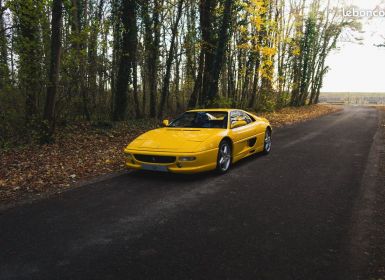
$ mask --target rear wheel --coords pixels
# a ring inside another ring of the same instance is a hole
[[[228,140],[222,140],[219,146],[218,152],[217,163],[217,169],[216,167],[217,172],[222,173],[226,173],[229,169],[231,165],[231,146]]]
[[[271,131],[270,129],[266,129],[265,133],[264,146],[263,153],[265,154],[269,154],[271,150],[272,141],[271,140]]]

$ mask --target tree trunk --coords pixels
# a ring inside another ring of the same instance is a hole
[[[227,44],[231,33],[230,28],[231,19],[232,15],[232,9],[234,0],[226,0],[224,7],[222,23],[221,30],[220,28],[218,39],[219,37],[215,55],[212,72],[212,78],[209,89],[208,94],[208,104],[213,103],[217,97],[218,93],[218,86],[219,78],[223,63],[224,53],[227,47]]]
[[[182,61],[182,57],[181,53],[176,52],[175,55],[175,59],[176,63],[175,64],[174,72],[175,80],[174,78],[175,88],[176,110],[176,112],[180,113],[183,109],[185,106],[185,96],[183,91],[181,95],[180,88],[180,79],[181,81],[180,74],[180,66]],[[181,46],[181,42],[178,43],[178,41],[177,41],[177,45]]]
[[[159,0],[155,0],[154,8],[153,13],[153,41],[151,47],[148,64],[150,65],[150,78],[149,82],[150,88],[150,117],[156,118],[157,114],[156,110],[157,106],[157,97],[158,91],[157,93],[158,75],[158,69],[159,59],[160,49],[159,51],[161,25],[160,20],[160,15],[162,4]]]
[[[98,36],[100,32],[100,27],[102,20],[103,10],[104,4],[104,0],[100,0],[96,10],[94,18],[90,20],[91,24],[90,29],[90,37],[88,47],[88,82],[87,87],[91,96],[92,102],[92,107],[96,107],[97,85],[98,61],[97,62],[98,55],[97,57],[98,41]]]
[[[113,32],[112,55],[110,80],[111,84],[111,104],[110,102],[111,117],[113,120],[113,116],[115,108],[116,82],[118,70],[118,64],[120,60],[120,51],[121,31],[120,8],[120,0],[112,0],[111,4],[111,8]]]
[[[73,38],[72,45],[73,50],[74,48],[75,56],[74,66],[76,70],[73,72],[72,79],[74,84],[75,92],[80,95],[82,103],[83,116],[88,120],[90,120],[90,112],[88,107],[89,103],[88,96],[88,92],[85,81],[86,77],[86,60],[84,52],[85,52],[87,45],[87,39],[82,38],[83,24],[85,27],[87,22],[88,0],[71,0],[71,29]],[[83,10],[85,11],[83,14]]]
[[[55,105],[58,86],[60,64],[61,44],[61,35],[62,13],[62,0],[54,0],[52,3],[52,19],[51,24],[52,28],[51,33],[51,53],[49,73],[49,83],[47,87],[47,92],[43,118],[48,122],[49,128],[49,136],[51,136],[54,131]]]
[[[7,43],[7,39],[6,35],[5,26],[3,15],[3,12],[5,8],[3,6],[2,0],[0,0],[0,90],[2,90],[7,84],[9,80],[8,56]]]
[[[149,4],[147,0],[142,0],[142,18],[144,23],[145,29],[144,41],[145,49],[145,71],[144,76],[145,78],[143,82],[147,91],[148,91],[150,99],[150,116],[154,118],[157,117],[156,111],[157,107],[157,89],[159,52],[160,36],[160,30],[161,26],[160,21],[160,15],[162,4],[159,0],[154,0],[154,4],[153,13],[152,19],[150,19],[149,10]]]
[[[81,5],[79,11],[80,17],[78,18],[79,22],[79,35],[82,37],[80,45],[79,54],[79,61],[80,83],[80,90],[82,98],[83,106],[83,113],[87,121],[90,121],[91,117],[91,113],[89,109],[89,92],[88,87],[86,82],[87,80],[87,58],[86,53],[88,42],[88,0],[81,0],[83,5]],[[81,32],[84,31],[86,32]]]
[[[201,107],[206,103],[208,96],[208,91],[213,78],[212,74],[215,51],[215,46],[217,45],[217,41],[214,35],[214,28],[215,18],[214,14],[216,5],[217,7],[218,0],[200,0],[200,21],[202,37],[201,48],[203,52],[203,61],[204,65],[203,69],[202,82],[201,86],[198,90],[198,97],[199,95],[198,103]]]
[[[200,98],[200,96],[202,83],[203,76],[202,78],[203,73],[204,63],[204,52],[201,48],[199,60],[198,71],[195,81],[193,91],[191,95],[190,96],[188,104],[188,108],[194,108],[197,104]]]
[[[135,48],[135,56],[134,60],[132,64],[133,70],[132,68],[133,82],[133,89],[134,103],[136,118],[140,118],[142,116],[141,112],[140,107],[138,92],[138,75],[137,71],[138,65],[136,53],[136,46]]]
[[[257,97],[257,93],[259,81],[260,60],[260,52],[258,51],[256,55],[254,71],[253,85],[249,105],[250,108],[254,109],[256,105]]]
[[[39,2],[32,1],[32,5],[29,1],[17,1],[14,8],[14,12],[18,22],[17,28],[16,43],[19,49],[17,53],[18,57],[18,70],[17,75],[19,79],[19,83],[22,90],[25,94],[25,116],[27,125],[35,126],[36,125],[30,122],[38,116],[38,97],[41,92],[42,62],[42,45],[41,34],[39,28],[40,16],[41,12]]]
[[[126,115],[128,96],[128,86],[130,78],[130,73],[133,68],[134,61],[136,63],[137,37],[137,30],[136,17],[137,5],[136,0],[128,0],[126,1],[122,1],[122,16],[121,16],[124,29],[123,33],[122,44],[122,51],[120,59],[116,88],[115,99],[115,103],[113,117],[113,121],[120,121],[125,119]]]
[[[163,86],[161,95],[161,99],[159,108],[158,117],[159,119],[162,118],[164,112],[165,106],[166,101],[169,95],[169,88],[172,62],[174,58],[175,43],[180,19],[182,15],[182,9],[184,0],[179,0],[178,4],[177,13],[174,25],[172,29],[172,35],[168,55],[166,62],[166,72],[163,81]]]

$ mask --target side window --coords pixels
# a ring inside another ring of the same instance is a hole
[[[255,122],[256,121],[254,117],[246,113],[249,118],[250,118],[252,122]]]
[[[230,118],[230,122],[231,124],[237,120],[239,119],[240,115],[239,113],[241,112],[237,111],[231,111]]]
[[[248,125],[251,121],[252,122],[251,118],[246,114],[240,111],[232,111],[230,115],[230,121],[231,125],[236,121],[240,120],[244,120]]]
[[[241,113],[241,118],[247,122],[247,124],[251,123],[252,122],[252,118],[251,120],[250,116],[243,112],[239,112]]]

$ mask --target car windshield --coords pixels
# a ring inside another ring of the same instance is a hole
[[[209,112],[199,111],[197,112],[187,112],[181,115],[174,120],[170,123],[169,127],[190,128],[219,128],[226,129],[227,125],[228,113],[226,112]]]

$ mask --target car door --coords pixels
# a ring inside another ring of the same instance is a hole
[[[253,132],[256,137],[256,143],[254,147],[257,148],[257,151],[262,151],[264,143],[265,131],[266,127],[265,122],[260,120],[259,118],[255,118],[252,116],[249,117],[253,120]]]
[[[245,153],[249,151],[253,145],[250,145],[256,137],[256,133],[255,126],[252,119],[245,113],[239,110],[234,111],[230,112],[230,129],[231,137],[233,141],[233,154],[235,157],[240,156]],[[237,120],[245,120],[246,124],[242,126],[235,128],[231,128],[231,125]]]

